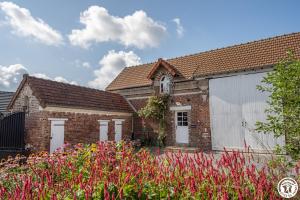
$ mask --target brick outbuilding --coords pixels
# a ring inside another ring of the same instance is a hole
[[[130,139],[132,130],[132,115],[133,111],[128,103],[121,95],[84,87],[42,79],[25,75],[7,109],[12,112],[21,111],[26,111],[26,137],[25,139],[27,146],[31,146],[34,150],[39,151],[43,150],[52,152],[64,143],[69,143],[73,144],[82,143],[92,143],[101,140],[113,140]]]

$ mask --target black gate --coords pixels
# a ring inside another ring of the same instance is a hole
[[[24,151],[25,145],[25,113],[23,112],[20,112],[16,113],[9,114],[1,118],[0,120],[0,158],[6,157],[8,155],[13,155],[17,153],[21,153]]]

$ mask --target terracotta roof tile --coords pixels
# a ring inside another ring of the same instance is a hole
[[[18,89],[17,93],[27,81],[33,91],[33,95],[35,95],[40,102],[42,107],[50,106],[54,106],[72,108],[78,108],[105,111],[129,112],[133,112],[126,100],[121,95],[109,92],[94,89],[85,87],[68,84],[34,77],[29,76],[25,76],[21,84]],[[14,100],[14,98],[10,104],[11,106]]]
[[[177,69],[183,77],[187,79],[197,76],[197,77],[243,70],[248,70],[273,65],[287,56],[286,51],[291,50],[295,51],[296,56],[300,58],[300,33],[293,33],[285,35],[246,43],[209,51],[199,53],[175,58],[165,60]],[[150,63],[142,65],[124,68],[124,69],[111,83],[105,90],[114,90],[126,88],[143,86],[151,84],[151,80],[147,79],[147,77],[155,63]]]

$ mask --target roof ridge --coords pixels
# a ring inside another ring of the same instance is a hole
[[[200,54],[208,53],[218,51],[225,49],[241,46],[246,45],[252,44],[253,43],[266,41],[282,37],[284,37],[292,35],[299,34],[300,32],[291,32],[286,34],[273,36],[261,39],[254,40],[242,43],[236,44],[231,45],[219,48],[212,49],[198,52],[196,53],[186,54],[186,55],[169,58],[163,59],[168,62],[168,61],[180,58],[183,58],[191,56],[196,56]],[[152,61],[154,62],[144,63],[139,65],[135,65],[126,67],[124,68],[138,67],[142,67],[142,66],[156,63],[158,61]]]
[[[94,88],[84,86],[80,85],[71,84],[69,83],[61,82],[49,79],[41,78],[33,76],[28,75],[30,76],[27,77],[37,79],[45,81],[48,81],[61,84],[71,86],[80,88],[85,89],[94,90],[98,92],[102,92],[106,93],[115,94],[107,91],[106,91]]]
[[[213,52],[225,49],[234,48],[232,47],[237,47],[245,45],[253,44],[254,43],[266,41],[271,40],[282,37],[284,37],[292,35],[299,34],[300,32],[292,32],[287,34],[279,35],[268,37],[262,39],[258,39],[242,43],[230,45],[224,47],[212,49],[211,50],[207,50],[196,53],[189,54],[172,58],[167,59],[167,60],[171,60],[185,57],[198,55],[200,54]]]
[[[286,52],[285,48],[299,49],[300,36],[300,32],[293,32],[280,35],[277,35],[260,39],[238,43],[220,48],[212,49],[204,51],[171,58],[165,58],[164,61],[173,65],[187,79],[192,78],[199,75],[199,70],[208,73],[215,73],[222,68],[225,70],[244,70],[254,66],[270,65],[275,64],[280,57],[284,57]],[[133,66],[124,67],[121,73],[106,87],[106,91],[111,91],[124,88],[138,87],[152,84],[146,77],[149,70],[160,60],[156,60],[153,62],[145,63]],[[300,57],[300,50],[296,54]],[[261,58],[266,55],[265,59]],[[273,55],[269,53],[273,51]],[[202,64],[201,62],[207,62]]]

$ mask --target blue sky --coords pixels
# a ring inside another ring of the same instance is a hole
[[[149,1],[133,0],[86,1],[60,0],[43,1],[37,0],[0,1],[0,90],[14,91],[21,78],[21,74],[26,71],[36,76],[102,89],[126,66],[155,61],[158,58],[170,58],[203,51],[293,32],[300,32],[300,24],[299,1],[261,0],[244,1],[240,0],[214,0],[206,1],[192,0],[188,1],[154,0]]]

